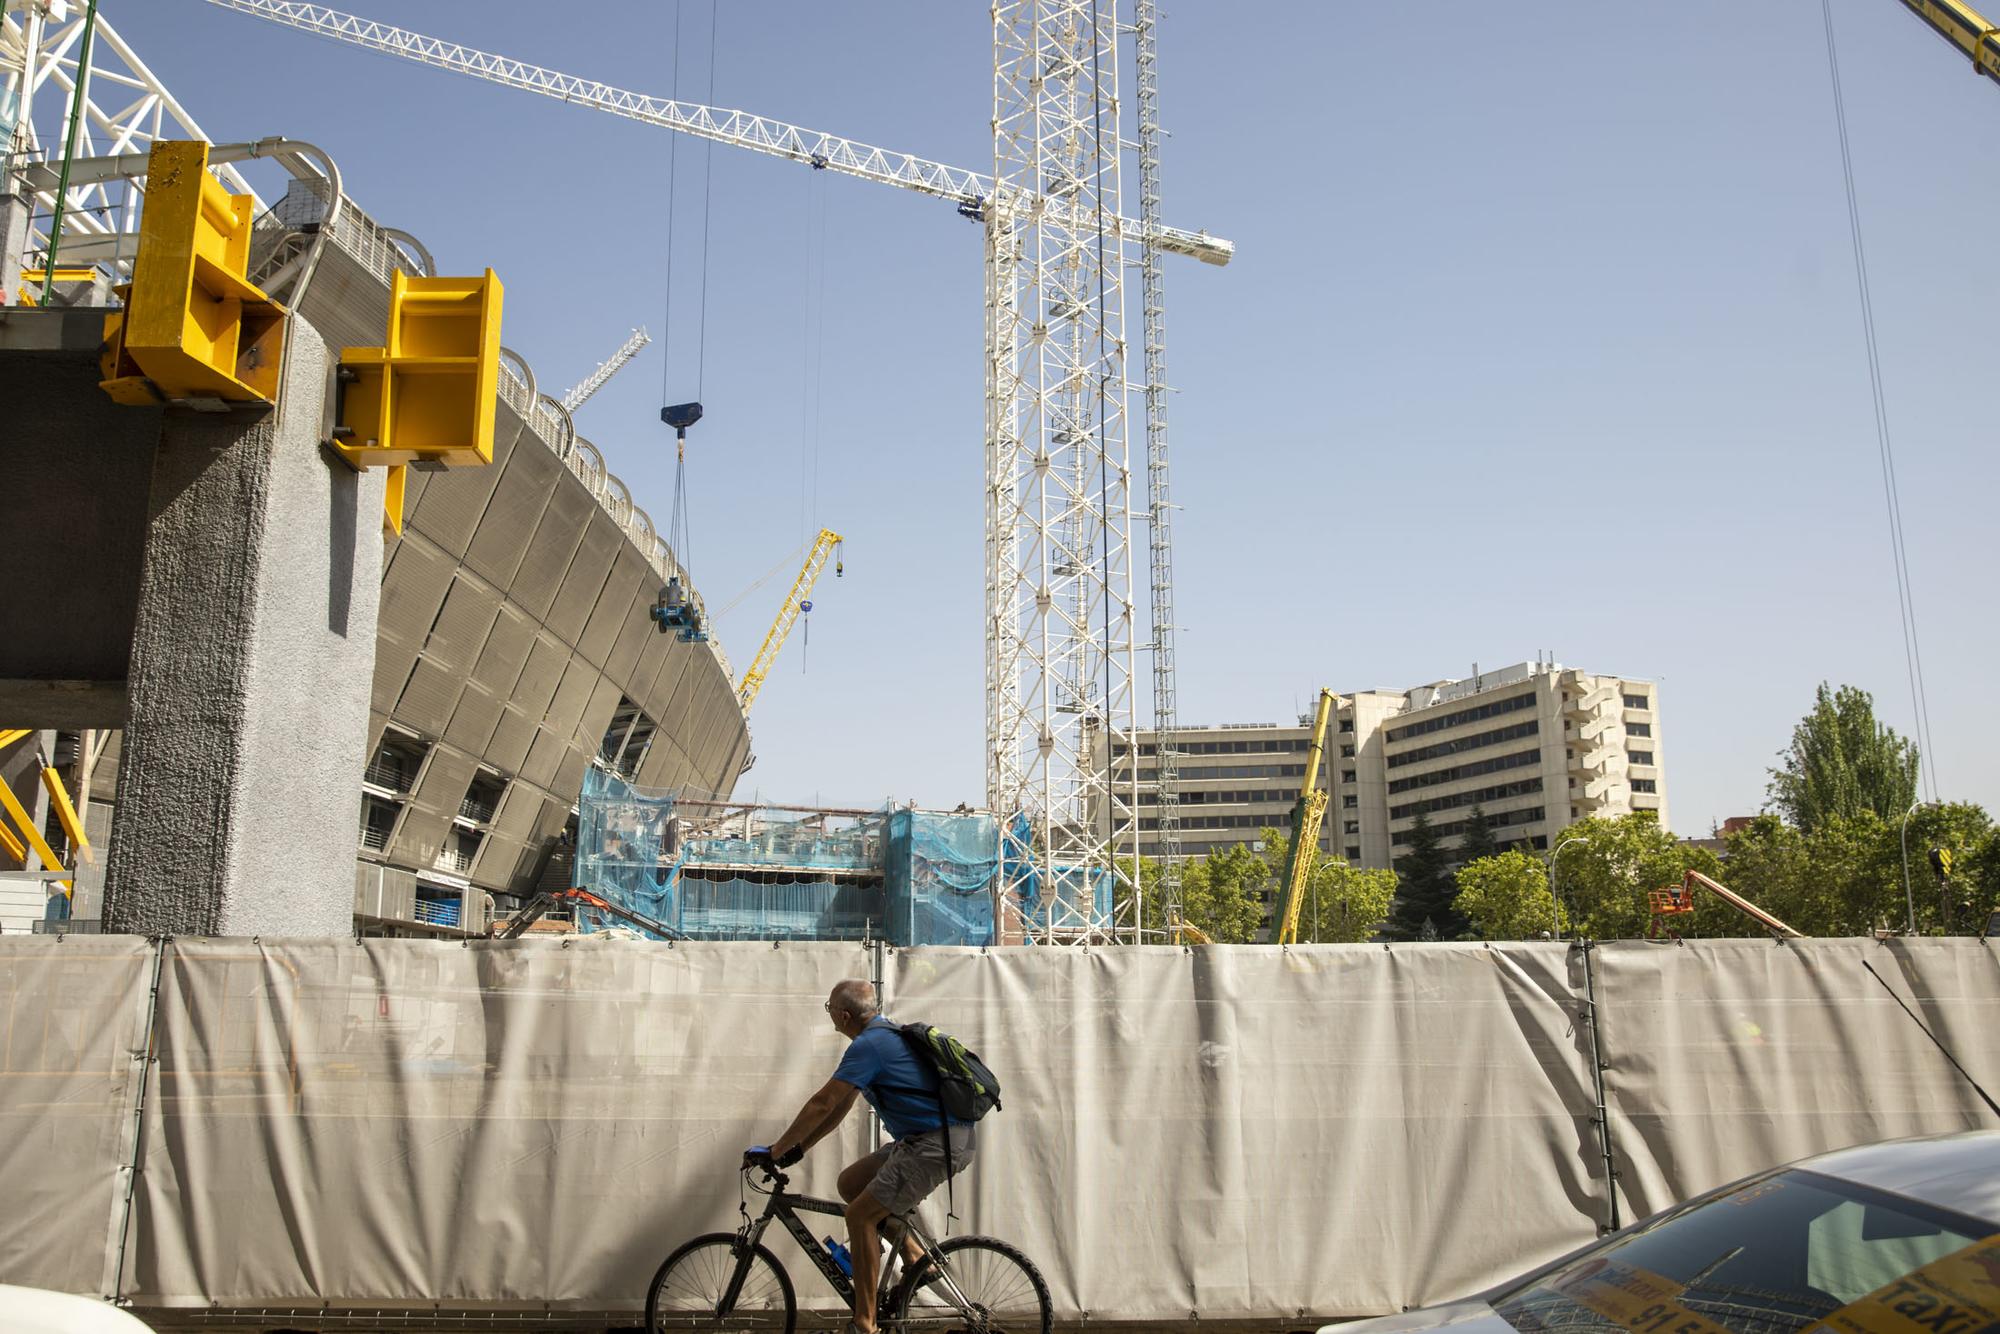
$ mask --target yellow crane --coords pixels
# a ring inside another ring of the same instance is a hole
[[[811,610],[810,594],[829,558],[845,539],[830,529],[821,529],[796,579],[768,633],[739,685],[739,706],[747,714],[798,619]],[[835,560],[836,578],[843,573],[842,562]]]
[[[2000,83],[2000,30],[1969,5],[1959,0],[1901,0],[1904,5],[1972,59],[1976,71]]]
[[[1294,808],[1290,846],[1280,893],[1273,915],[1273,942],[1283,944],[1296,943],[1304,892],[1316,858],[1319,832],[1327,805],[1327,793],[1318,786],[1318,774],[1335,699],[1332,690],[1320,691],[1300,794]]]

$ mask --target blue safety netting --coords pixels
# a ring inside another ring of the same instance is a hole
[[[892,944],[989,945],[995,940],[995,879],[1000,863],[999,824],[991,815],[935,813],[901,810],[890,813],[885,883],[889,923],[887,933]]]
[[[885,939],[893,944],[991,944],[996,937],[993,905],[1000,857],[999,826],[991,815],[888,810],[857,817],[821,813],[798,817],[766,807],[749,807],[695,833],[677,811],[675,793],[638,790],[614,774],[593,766],[586,775],[579,801],[576,883],[675,935],[708,939]],[[584,931],[632,925],[580,906],[576,920]]]

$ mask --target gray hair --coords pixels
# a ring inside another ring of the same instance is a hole
[[[841,980],[833,989],[832,998],[835,1007],[844,1009],[858,1020],[866,1022],[880,1014],[874,986],[869,981],[862,979]]]

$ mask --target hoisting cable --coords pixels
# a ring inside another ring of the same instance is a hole
[[[1872,303],[1830,0],[1821,0],[1827,57],[1842,164],[1851,241],[1874,408],[1875,426],[1884,487],[1908,678],[1912,700],[1916,737],[1923,760],[1920,772],[1932,800],[1937,800],[1936,753],[1930,726],[1899,493]]]
[[[1108,493],[1108,378],[1104,365],[1109,350],[1105,325],[1108,285],[1105,263],[1104,152],[1104,95],[1101,64],[1103,45],[1098,0],[1091,0],[1092,50],[1093,147],[1096,155],[1095,185],[1097,300],[1098,414],[1097,448],[1100,466],[1100,489],[1098,523],[1100,531],[1103,614],[1102,664],[1107,814],[1115,813],[1115,803],[1110,800],[1115,784],[1113,765],[1121,738],[1116,737],[1113,710],[1113,661],[1111,627],[1112,583],[1109,556],[1111,526]],[[1115,880],[1117,861],[1116,820],[1113,814],[1107,857]],[[1135,901],[1134,914],[1135,938],[1143,913],[1143,904]],[[1139,875],[1136,840],[1131,876],[1136,887]],[[1120,390],[1123,394],[1124,370],[1121,356]],[[1136,745],[1132,765],[1137,774]],[[1122,739],[1129,745],[1136,739],[1128,737]],[[1129,495],[1124,504],[1129,511]]]
[[[712,189],[713,139],[704,139],[703,222],[701,272],[697,345],[697,400],[701,397],[705,379],[706,307]],[[704,105],[714,106],[716,40],[718,15],[715,0],[710,3],[708,82]]]

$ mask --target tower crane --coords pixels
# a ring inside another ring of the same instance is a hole
[[[1152,4],[1138,0],[1135,24],[1121,19],[1119,0],[997,0],[993,6],[994,170],[990,176],[740,112],[645,96],[295,0],[206,0],[211,4],[370,49],[711,140],[946,199],[985,229],[986,805],[1005,816],[1024,812],[1033,824],[1033,860],[1045,883],[1079,884],[1127,876],[1138,863],[1137,766],[1120,775],[1098,755],[1132,753],[1135,703],[1132,521],[1151,517],[1155,616],[1172,607],[1160,594],[1167,544],[1162,358],[1157,255],[1180,254],[1223,266],[1234,254],[1231,242],[1159,224]],[[1130,492],[1123,274],[1143,266],[1150,512],[1136,513]],[[1142,218],[1135,224],[1121,210],[1118,41],[1126,30],[1138,37]],[[1095,896],[1048,895],[1030,931],[1047,940],[1100,938],[1108,923]],[[1154,626],[1155,706],[1164,698],[1172,726],[1171,643]]]
[[[738,691],[740,709],[747,714],[798,619],[811,610],[810,595],[830,556],[843,540],[840,534],[824,527],[819,533],[771,627],[740,683]],[[836,578],[842,573],[841,564],[836,560]]]
[[[606,383],[630,362],[636,353],[651,342],[650,334],[643,326],[634,329],[612,356],[600,364],[584,379],[565,393],[561,400],[564,410],[573,413]]]
[[[1947,40],[1971,58],[1976,71],[2000,83],[2000,29],[1962,0],[1902,0],[1903,4]]]
[[[1327,792],[1319,786],[1318,774],[1324,751],[1325,740],[1335,701],[1333,691],[1324,688],[1320,691],[1300,793],[1294,807],[1289,851],[1272,922],[1272,942],[1282,944],[1296,943],[1304,890],[1315,862],[1320,828],[1328,801]]]

